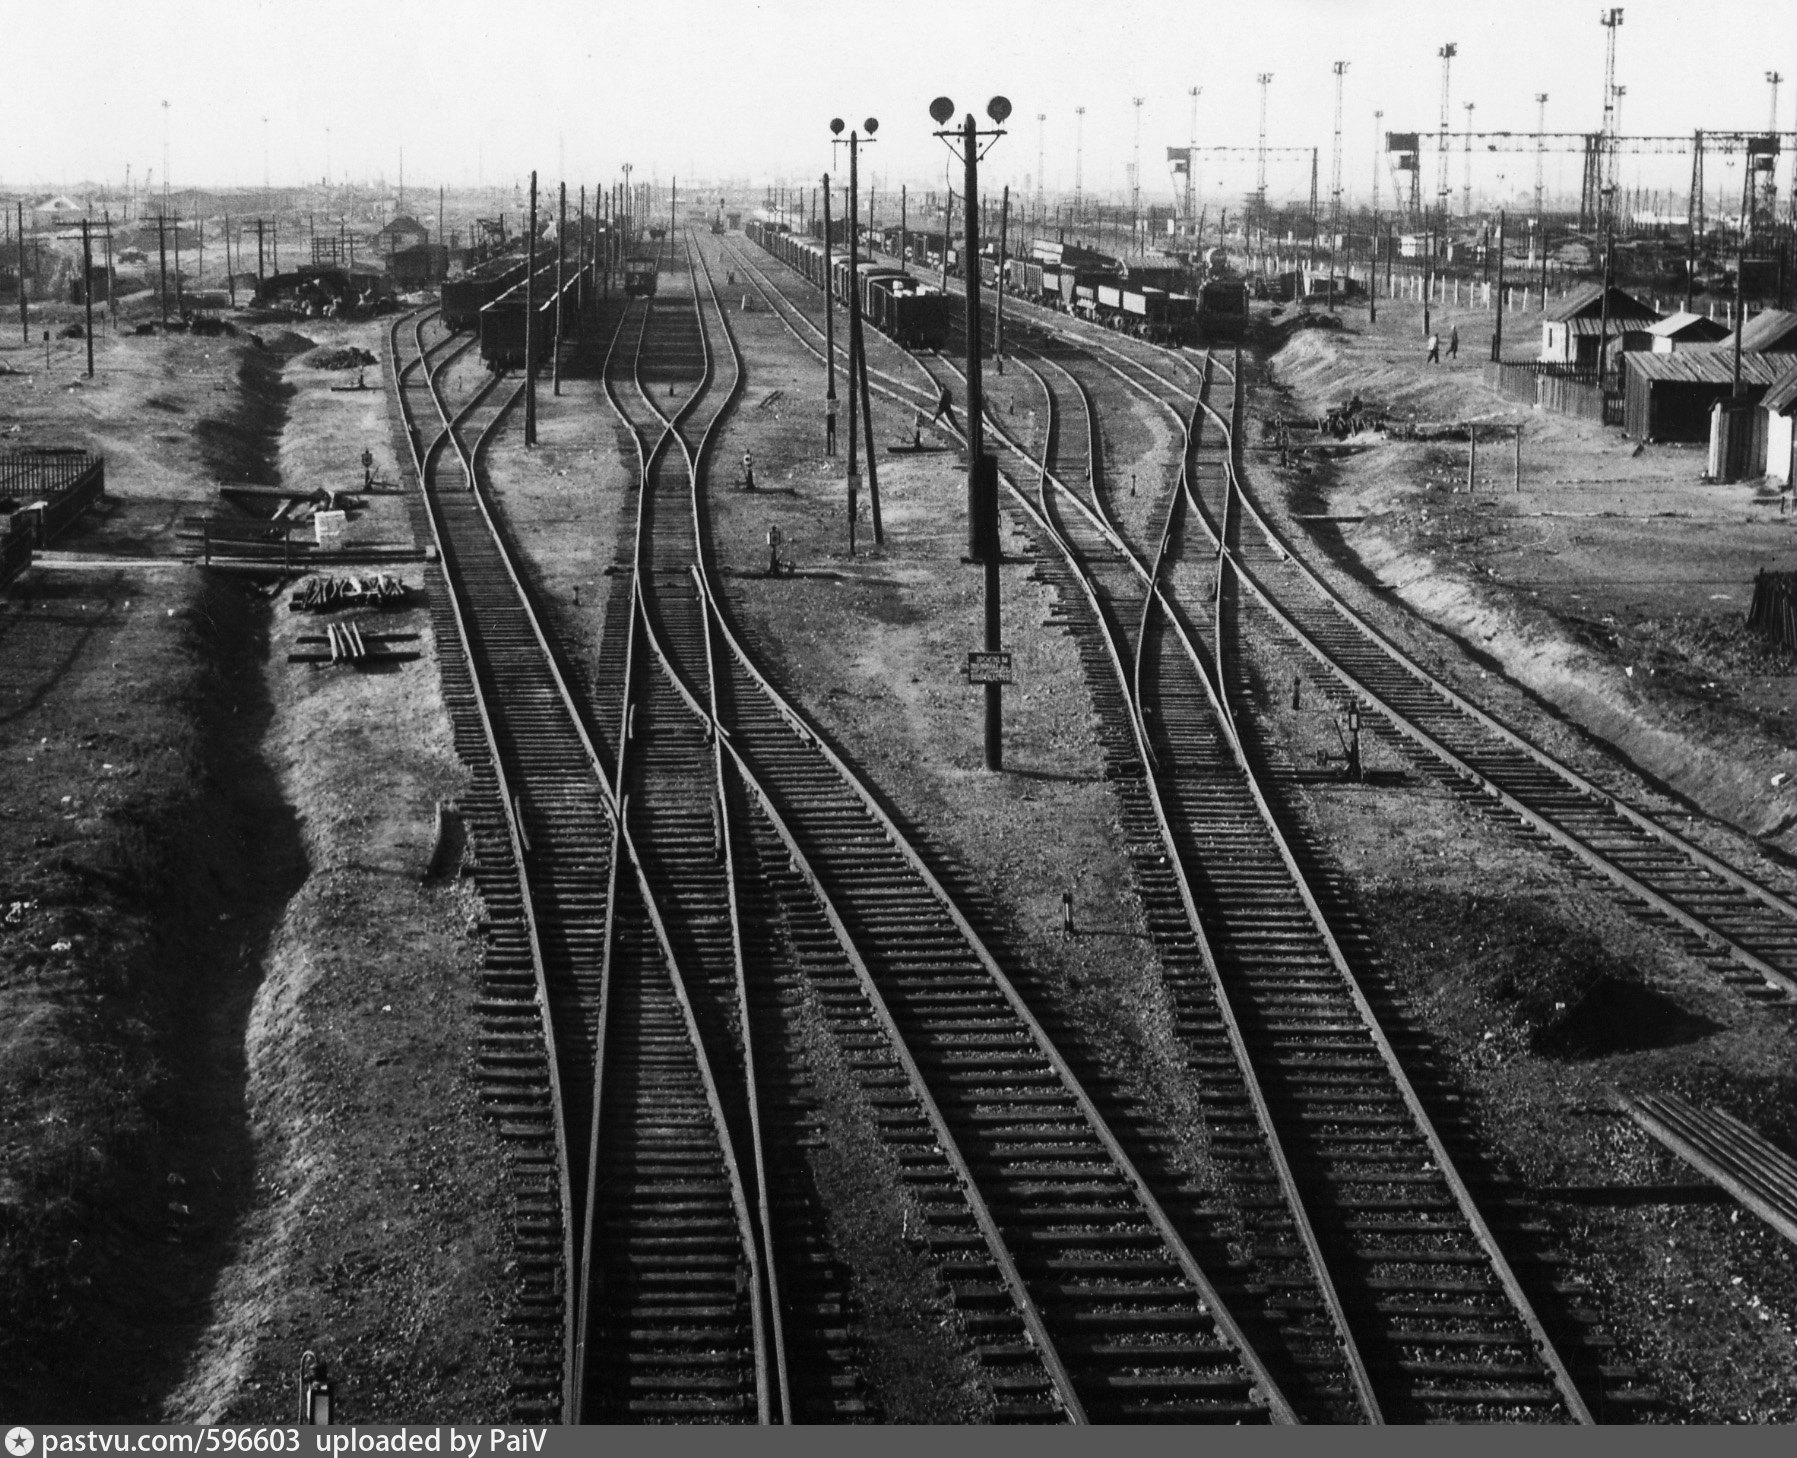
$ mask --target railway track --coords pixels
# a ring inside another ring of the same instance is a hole
[[[812,941],[810,974],[830,997],[850,1047],[878,1059],[882,1134],[904,1150],[927,1234],[1004,1419],[1260,1420],[1292,1416],[1283,1396],[1235,1325],[1208,1278],[1076,1077],[987,947],[881,802],[800,712],[769,683],[731,624],[697,531],[695,572],[711,631],[701,679],[698,654],[668,654],[696,710],[713,717],[722,744],[778,844],[810,891],[836,946]],[[706,315],[736,354],[716,301]]]
[[[1151,926],[1157,935],[1193,1066],[1207,1069],[1206,1115],[1225,1136],[1234,1178],[1269,1276],[1312,1297],[1281,1330],[1290,1363],[1305,1375],[1317,1414],[1454,1418],[1589,1418],[1588,1410],[1358,986],[1239,750],[1217,667],[1225,639],[1219,616],[1209,664],[1160,587],[1178,561],[1186,476],[1168,496],[1165,525],[1148,561],[1129,545],[1107,506],[1090,391],[1067,361],[1046,361],[1033,374],[1045,397],[1045,441],[1035,457],[992,416],[991,426],[1039,485],[1035,524],[1059,548],[1064,567],[1047,574],[1063,589],[1093,688]],[[1051,375],[1075,404],[1077,427],[1067,431]],[[918,360],[938,384],[949,381],[944,361]],[[1085,500],[1067,482],[1089,483]]]
[[[1226,525],[1234,525],[1226,555],[1250,595],[1344,693],[1358,699],[1377,718],[1373,728],[1400,736],[1416,756],[1459,780],[1493,812],[1522,826],[1586,869],[1607,880],[1627,908],[1651,922],[1684,933],[1692,950],[1746,994],[1783,999],[1797,992],[1797,906],[1783,895],[1562,762],[1424,669],[1333,591],[1256,499],[1244,474],[1238,436],[1230,467],[1195,483],[1194,502],[1202,527],[1218,546]],[[1112,374],[1177,415],[1192,409],[1197,391],[1189,359],[1098,343],[1088,342]],[[1245,403],[1245,380],[1231,373],[1230,415],[1239,421]]]
[[[606,768],[490,510],[481,478],[482,458],[498,423],[519,395],[490,381],[452,412],[424,342],[425,319],[413,319],[416,359],[400,375],[400,402],[421,485],[421,502],[442,561],[445,643],[460,642],[467,671],[447,679],[461,748],[477,775],[470,817],[479,847],[477,874],[491,917],[480,1010],[488,1028],[479,1059],[484,1093],[510,1146],[519,1194],[515,1223],[523,1282],[513,1319],[516,1414],[540,1420],[602,1409],[651,1418],[735,1415],[761,1371],[751,1334],[733,1388],[720,1389],[715,1349],[692,1341],[695,1322],[749,1325],[740,1217],[722,1240],[734,1258],[717,1259],[718,1234],[699,1213],[729,1174],[715,1096],[655,899],[629,844]],[[590,1342],[591,1283],[603,1291],[603,1310],[625,1316]],[[582,1363],[604,1351],[602,1381]],[[594,1227],[609,1239],[595,1252]]]

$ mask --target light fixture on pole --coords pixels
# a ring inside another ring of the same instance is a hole
[[[932,102],[928,112],[941,129],[935,134],[962,158],[964,169],[966,337],[969,557],[984,565],[984,653],[969,656],[969,680],[984,683],[984,757],[986,769],[999,772],[1003,767],[1002,722],[1002,683],[1008,679],[1008,665],[1001,652],[999,572],[1001,553],[998,513],[998,461],[983,451],[983,401],[981,378],[980,248],[977,164],[983,154],[981,137],[989,138],[987,149],[1004,133],[1003,124],[1013,109],[1006,97],[994,96],[987,105],[987,115],[996,126],[983,133],[970,112],[958,129],[947,126],[956,109],[952,100],[942,95]]]

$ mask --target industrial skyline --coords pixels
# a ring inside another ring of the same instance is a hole
[[[1090,198],[1126,197],[1140,108],[1143,204],[1171,203],[1177,191],[1161,159],[1189,139],[1191,86],[1199,86],[1197,142],[1252,150],[1257,141],[1258,75],[1269,71],[1267,141],[1274,149],[1318,149],[1328,193],[1336,59],[1351,61],[1342,109],[1344,206],[1362,205],[1371,192],[1376,110],[1389,130],[1437,131],[1437,50],[1455,42],[1451,136],[1459,134],[1472,101],[1478,129],[1534,131],[1542,92],[1550,131],[1594,132],[1604,125],[1604,38],[1597,11],[1529,0],[1502,8],[1411,0],[1270,0],[1248,17],[1228,5],[1135,0],[1105,7],[995,0],[963,6],[928,0],[907,8],[905,23],[803,0],[771,9],[718,0],[671,0],[650,10],[601,10],[553,0],[498,11],[463,0],[241,6],[217,0],[139,5],[130,28],[108,23],[106,6],[88,3],[18,15],[9,47],[15,62],[1,107],[0,187],[19,190],[136,183],[244,186],[397,178],[400,153],[415,185],[506,184],[565,155],[570,178],[611,176],[630,159],[638,177],[808,178],[829,164],[823,125],[836,109],[879,116],[884,126],[873,182],[927,184],[940,173],[924,108],[940,92],[971,110],[1001,91],[1042,134],[999,149],[990,161],[994,182],[1061,193],[1075,189],[1075,106],[1083,106],[1083,189]],[[1765,127],[1768,65],[1797,66],[1797,11],[1734,0],[1703,7],[1701,44],[1693,44],[1691,9],[1663,0],[1636,0],[1617,36],[1617,81],[1629,94],[1624,132]],[[1233,198],[1254,187],[1254,157],[1206,157],[1192,181],[1199,202]],[[1535,159],[1477,157],[1479,194],[1532,192]],[[1682,187],[1677,158],[1621,163],[1618,186]],[[1268,161],[1270,198],[1307,194],[1311,164],[1301,155]],[[1579,190],[1577,153],[1546,157],[1548,194]],[[338,33],[359,35],[318,65],[292,63]],[[74,71],[86,78],[89,105],[68,105]],[[1797,87],[1785,90],[1782,124],[1797,128]],[[689,42],[676,62],[664,44],[675,33]],[[990,44],[949,44],[972,30]]]

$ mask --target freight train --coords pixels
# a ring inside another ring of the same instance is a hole
[[[527,305],[536,318],[528,331],[530,350],[539,365],[555,345],[558,301],[556,260],[552,251],[540,255],[537,270],[528,301],[524,266],[519,267],[516,282],[485,304],[478,312],[481,361],[495,373],[522,366],[525,358]],[[571,256],[563,263],[559,318],[565,336],[579,321],[581,305],[591,296],[585,269]]]
[[[508,253],[482,263],[459,278],[444,280],[440,291],[442,323],[452,331],[471,330],[478,327],[480,310],[525,278],[526,258],[520,253]]]
[[[865,321],[907,348],[938,350],[947,347],[954,310],[953,302],[937,288],[923,285],[904,269],[865,259],[859,265],[854,283]],[[825,253],[823,241],[792,232],[785,224],[753,220],[744,228],[748,238],[821,288],[825,282]],[[841,301],[849,298],[850,266],[846,252],[832,247],[830,264],[832,294]]]
[[[1241,281],[1214,275],[1194,293],[1186,290],[1186,270],[1177,266],[1129,265],[1093,250],[1040,239],[1029,246],[1028,256],[1005,261],[1005,290],[1029,301],[1082,317],[1149,342],[1172,347],[1240,337],[1248,316],[1247,292]],[[990,257],[982,260],[982,279],[989,285],[997,284],[997,263]]]

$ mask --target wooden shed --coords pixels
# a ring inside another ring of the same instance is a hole
[[[1595,369],[1598,362],[1600,340],[1608,331],[1610,353],[1650,350],[1654,340],[1648,330],[1661,316],[1649,305],[1613,285],[1607,292],[1599,283],[1580,287],[1550,308],[1544,316],[1540,361]]]
[[[1624,360],[1624,433],[1632,439],[1650,442],[1702,443],[1710,439],[1712,406],[1731,398],[1733,379],[1733,349],[1717,348],[1681,350],[1667,354],[1644,352],[1628,354]],[[1741,377],[1745,400],[1756,403],[1797,360],[1797,354],[1742,354]]]
[[[1646,330],[1652,339],[1651,351],[1655,353],[1670,353],[1678,350],[1714,344],[1726,338],[1729,332],[1725,323],[1694,312],[1680,311],[1661,319]]]

